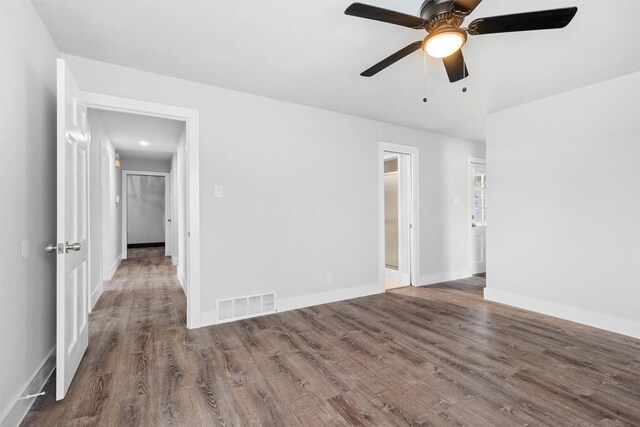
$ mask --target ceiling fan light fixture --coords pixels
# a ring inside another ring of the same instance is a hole
[[[432,57],[441,58],[447,57],[459,50],[463,46],[466,41],[466,34],[463,30],[455,29],[447,29],[429,34],[424,40],[422,47],[424,51]]]

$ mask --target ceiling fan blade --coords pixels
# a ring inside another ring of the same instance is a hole
[[[449,78],[450,82],[456,82],[465,78],[469,75],[464,59],[461,49],[449,56],[442,59]]]
[[[472,13],[475,8],[480,4],[482,0],[456,0],[453,4],[453,8],[465,15]]]
[[[368,69],[361,73],[361,76],[370,77],[374,75],[408,55],[419,49],[422,45],[422,41],[418,41],[409,45],[386,58]]]
[[[577,7],[569,7],[558,9],[548,10],[516,14],[482,18],[477,19],[470,23],[468,27],[468,33],[472,35],[538,30],[553,29],[563,28],[570,23],[577,11]]]
[[[399,25],[416,29],[421,29],[425,28],[427,22],[422,18],[394,11],[360,3],[353,3],[343,12],[347,15],[349,15]]]

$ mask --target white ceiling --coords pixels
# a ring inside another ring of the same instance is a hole
[[[441,61],[428,57],[426,91],[429,103],[423,104],[423,57],[420,50],[372,78],[359,77],[359,73],[400,48],[425,36],[424,32],[344,15],[344,10],[352,0],[153,0],[32,0],[61,51],[98,60],[237,90],[478,141],[484,140],[484,118],[488,113],[640,70],[640,0],[484,0],[466,22],[479,17],[578,5],[578,13],[566,29],[558,30],[475,36],[471,36],[463,49],[471,77],[454,84],[449,83]],[[362,0],[375,5],[417,15],[421,0]]]
[[[131,157],[164,160],[170,159],[177,150],[178,139],[184,126],[184,122],[168,119],[136,114],[94,109],[90,109],[88,114],[98,119],[116,149],[122,157]],[[145,141],[150,144],[146,146],[140,145],[140,141]]]

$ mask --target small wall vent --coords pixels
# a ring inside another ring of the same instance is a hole
[[[273,292],[264,294],[216,300],[217,323],[223,323],[243,319],[274,313],[276,312],[276,294]]]

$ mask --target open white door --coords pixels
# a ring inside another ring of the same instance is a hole
[[[487,224],[486,205],[486,193],[487,189],[486,182],[486,165],[479,163],[471,162],[469,166],[469,175],[471,180],[470,187],[471,231],[471,272],[474,274],[486,272],[486,228]]]
[[[90,134],[87,122],[87,109],[80,97],[80,90],[64,60],[58,58],[57,63],[57,269],[57,330],[56,353],[56,399],[60,400],[64,398],[88,345],[88,306],[87,301],[88,267],[87,257],[88,213],[87,171]]]

